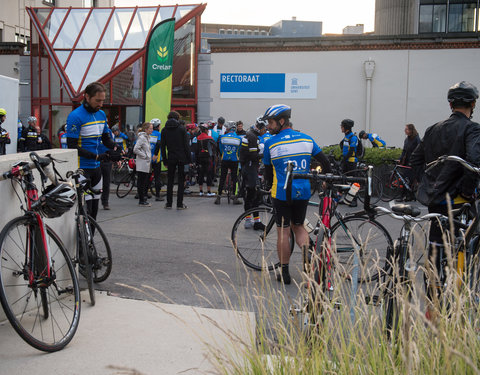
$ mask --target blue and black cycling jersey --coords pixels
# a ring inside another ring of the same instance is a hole
[[[100,154],[105,153],[110,149],[103,144],[103,140],[100,146],[99,151]],[[110,128],[107,127],[107,132],[109,135],[112,141],[114,140],[114,136]]]
[[[349,151],[351,153],[347,160],[345,161],[353,163],[358,161],[356,157],[357,152],[358,140],[357,136],[352,132],[347,133],[349,134],[345,134],[343,141],[342,155],[345,157],[349,155]],[[349,149],[353,149],[352,151]]]
[[[67,141],[67,134],[65,131],[60,137],[60,145],[62,149],[66,149],[68,148]]]
[[[219,139],[219,147],[222,161],[230,161],[239,162],[239,152],[242,142],[242,137],[237,135],[234,133],[228,133],[224,135],[221,135]]]
[[[122,132],[120,132],[118,136],[115,136],[114,134],[114,141],[119,148],[124,151],[127,151],[128,147],[127,145],[129,140],[128,136]]]
[[[72,138],[77,139],[77,147],[96,155],[101,154],[102,134],[108,132],[107,120],[105,113],[101,110],[93,113],[86,110],[84,106],[82,105],[71,112],[67,119],[66,133],[67,138]],[[83,169],[92,169],[100,167],[100,162],[93,158],[87,158],[79,155],[79,167]]]
[[[294,164],[294,173],[308,173],[310,168],[311,157],[320,153],[321,149],[310,136],[296,131],[289,127],[266,141],[264,149],[263,163],[267,166],[273,165],[273,174],[272,197],[283,201],[287,201],[285,186],[287,162],[292,161]],[[307,200],[311,197],[310,183],[309,179],[294,179],[292,182],[292,200]]]
[[[153,130],[151,135],[150,136],[150,144],[152,157],[154,156],[155,152],[155,148],[157,144],[158,143],[156,142],[161,140],[161,133],[157,130]],[[161,161],[161,154],[160,149],[157,153],[157,159],[155,163],[157,163]]]
[[[376,133],[367,133],[367,136],[371,143],[374,148],[376,147],[381,148],[386,148],[386,142],[381,139]]]

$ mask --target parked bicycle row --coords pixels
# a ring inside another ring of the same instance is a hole
[[[18,334],[28,343],[39,350],[51,352],[60,350],[70,342],[75,334],[79,323],[81,302],[77,271],[86,279],[91,305],[95,305],[95,296],[94,283],[104,282],[110,275],[112,268],[112,254],[108,240],[101,227],[87,212],[85,201],[100,193],[91,187],[90,180],[84,177],[84,170],[68,171],[66,180],[59,174],[54,165],[55,159],[49,156],[41,158],[33,151],[30,155],[31,162],[23,161],[14,164],[11,169],[0,176],[0,180],[10,179],[15,189],[23,215],[8,222],[0,233],[0,301],[8,319]],[[73,208],[76,205],[75,219],[76,239],[74,248],[66,248],[62,236],[54,232],[47,223],[49,219],[60,217]],[[33,169],[37,169],[40,174],[40,190],[34,182]]]

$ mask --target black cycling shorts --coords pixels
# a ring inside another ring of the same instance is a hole
[[[289,227],[291,223],[295,225],[303,225],[306,215],[308,203],[308,200],[294,200],[289,204],[288,202],[280,200],[273,198],[273,206],[275,210],[276,220],[277,227]]]

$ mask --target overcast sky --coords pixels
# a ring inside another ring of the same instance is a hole
[[[360,24],[365,24],[365,32],[373,31],[374,25],[374,14],[375,0],[296,0],[292,1],[276,0],[209,0],[202,3],[207,3],[206,9],[202,16],[202,22],[209,23],[264,25],[271,25],[281,20],[288,20],[294,17],[303,21],[323,21],[323,33],[341,33],[345,26]],[[115,6],[141,6],[158,5],[160,0],[115,0]],[[190,0],[173,0],[160,3],[161,5],[188,4],[196,4],[197,2]]]

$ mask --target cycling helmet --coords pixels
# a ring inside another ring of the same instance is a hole
[[[34,204],[34,208],[47,218],[54,218],[59,217],[69,210],[74,206],[76,199],[76,192],[73,188],[66,184],[60,184],[58,185],[49,185],[45,190],[39,200]]]
[[[209,127],[207,123],[201,123],[199,126],[200,130],[202,131],[206,131],[210,128]]]
[[[362,139],[363,139],[363,138],[366,134],[367,133],[363,130],[359,132],[359,138]]]
[[[257,129],[262,129],[268,125],[267,121],[262,118],[263,117],[258,117],[256,120],[255,127],[256,125]]]
[[[192,123],[188,124],[187,123],[186,128],[187,130],[191,130],[196,128],[196,124]]]
[[[34,116],[29,116],[27,119],[27,121],[28,123],[33,122],[37,123],[35,122],[37,122],[37,118]]]
[[[468,103],[478,100],[479,94],[478,89],[472,84],[465,81],[461,81],[452,86],[448,91],[447,97],[449,102],[459,101],[463,102]]]
[[[354,121],[350,119],[345,119],[341,121],[341,125],[346,129],[350,129],[349,130],[354,126]]]
[[[268,108],[262,118],[263,120],[274,119],[278,119],[284,117],[290,118],[291,116],[291,107],[288,106],[283,104],[276,104],[278,105],[273,105]]]
[[[153,129],[159,129],[159,128],[161,124],[161,120],[157,118],[153,118],[155,119],[150,120],[150,122],[153,126]]]
[[[0,108],[0,116],[5,116],[7,113],[5,109],[4,108]]]
[[[128,161],[128,165],[130,169],[135,169],[136,165],[135,159],[131,158]]]
[[[236,122],[232,121],[228,121],[227,125],[226,126],[226,132],[229,132],[236,131]]]
[[[225,123],[225,119],[223,117],[219,117],[217,120],[217,121],[219,125],[223,125]]]
[[[118,125],[113,125],[111,129],[112,132],[120,131],[120,129]]]

